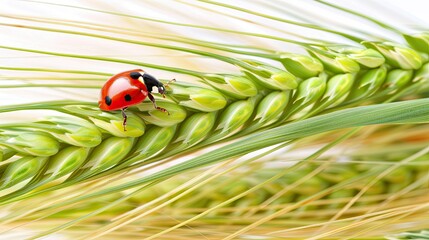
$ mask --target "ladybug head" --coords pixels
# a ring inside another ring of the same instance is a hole
[[[154,86],[155,87],[157,88],[159,93],[163,95],[165,94],[165,88],[162,82],[161,82],[151,75],[147,73],[144,73],[142,76],[145,84],[149,92],[151,92]]]
[[[165,96],[165,87],[160,81],[160,85],[158,87],[158,92],[164,96],[165,98],[164,94]]]
[[[165,99],[165,94],[166,88],[171,82],[175,82],[177,80],[173,79],[169,81],[168,80],[167,84],[164,85],[163,83],[159,82],[159,85],[156,87],[158,87],[158,91]]]

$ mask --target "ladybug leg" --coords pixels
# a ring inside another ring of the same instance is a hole
[[[158,107],[156,104],[155,99],[151,93],[148,93],[148,98],[149,96],[150,102],[151,100],[155,108],[163,112],[165,112],[169,115],[170,115],[168,111],[164,108]]]
[[[123,118],[123,126],[125,132],[126,130],[126,128],[127,116],[125,112],[126,108],[122,108],[124,109],[121,109],[121,111]]]

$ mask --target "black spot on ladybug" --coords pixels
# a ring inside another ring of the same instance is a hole
[[[105,102],[109,107],[111,105],[112,101],[112,99],[108,96],[106,96],[105,98]]]
[[[131,78],[136,80],[142,75],[138,72],[131,72],[130,75]]]
[[[127,93],[124,97],[125,101],[131,101],[131,96],[128,94]]]

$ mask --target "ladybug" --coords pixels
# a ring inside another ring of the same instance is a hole
[[[101,93],[99,101],[99,108],[106,111],[122,110],[124,131],[126,131],[126,125],[127,117],[125,110],[130,106],[138,104],[148,97],[156,109],[169,114],[167,110],[157,106],[153,95],[151,94],[153,87],[157,88],[159,93],[165,98],[165,87],[168,86],[168,82],[165,86],[159,80],[140,69],[135,69],[116,74],[109,79],[104,85],[101,90]],[[169,83],[176,80],[172,79]]]

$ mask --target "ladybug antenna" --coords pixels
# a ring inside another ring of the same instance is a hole
[[[171,82],[176,82],[176,79],[172,79],[170,80],[163,86],[168,87]]]
[[[171,82],[175,82],[177,80],[173,79],[171,80],[169,80],[163,87],[163,91],[161,93],[164,99],[166,97],[165,94],[165,90],[169,85]]]

